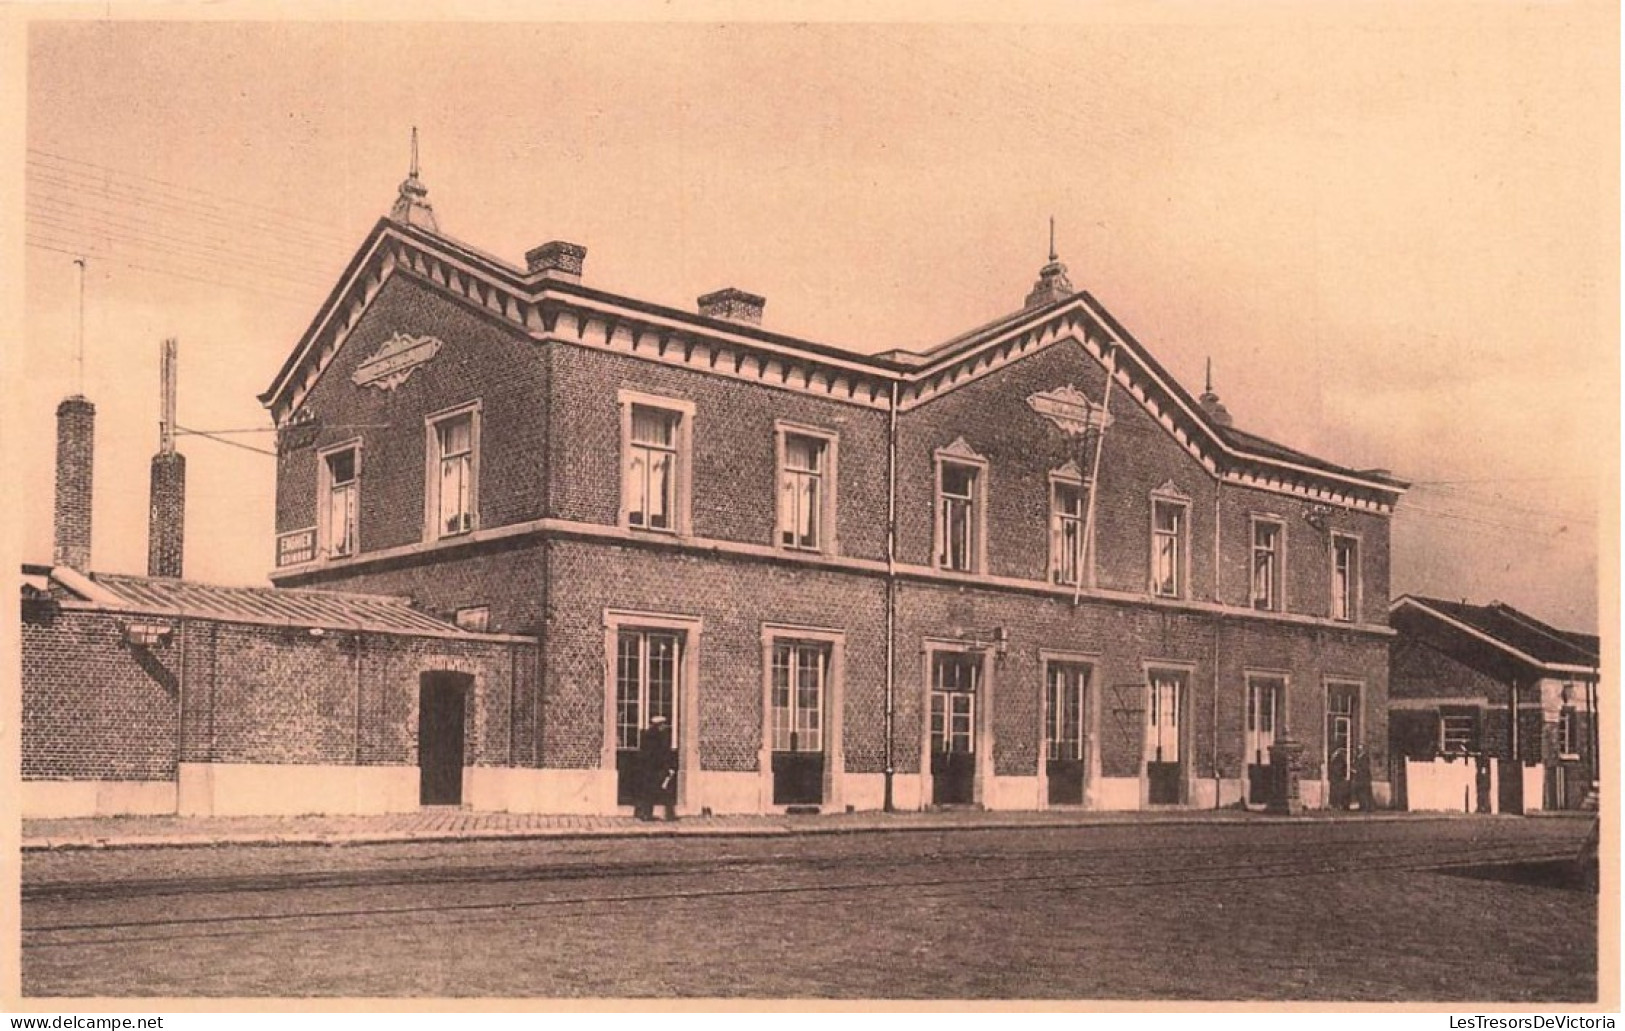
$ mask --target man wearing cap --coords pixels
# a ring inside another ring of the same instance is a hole
[[[677,765],[669,723],[665,717],[656,715],[650,718],[649,724],[640,737],[638,756],[639,778],[635,815],[639,820],[652,821],[655,804],[664,805],[664,816],[667,821],[676,820],[675,809]]]

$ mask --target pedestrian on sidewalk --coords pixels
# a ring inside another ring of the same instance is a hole
[[[665,821],[675,821],[677,763],[669,724],[665,716],[652,716],[641,736],[637,761],[638,765],[636,818],[643,821],[653,821],[655,805],[663,806]]]

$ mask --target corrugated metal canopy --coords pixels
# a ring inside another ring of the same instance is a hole
[[[130,609],[155,614],[344,629],[476,637],[452,623],[412,608],[408,599],[393,596],[265,587],[222,586],[175,579],[99,573],[90,575],[95,585]],[[106,604],[107,598],[88,598]]]

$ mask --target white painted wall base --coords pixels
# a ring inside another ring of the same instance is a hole
[[[702,770],[692,776],[688,787],[685,806],[679,812],[696,815],[709,808],[714,815],[763,813],[770,809],[770,799],[762,798],[762,779],[758,772],[732,772]]]
[[[1103,777],[1098,781],[1096,809],[1107,811],[1132,811],[1141,809],[1141,780],[1137,778],[1111,778]]]
[[[1441,759],[1425,762],[1406,759],[1405,764],[1406,774],[1407,810],[1414,811],[1472,812],[1476,810],[1476,790],[1477,776],[1476,765],[1473,761],[1460,759],[1453,761]]]
[[[20,808],[23,819],[35,819],[140,815],[172,815],[176,812],[177,790],[175,781],[23,781],[20,786]]]
[[[364,815],[412,811],[419,807],[420,772],[417,766],[344,766],[340,765],[185,763],[179,765],[176,812],[185,816],[298,815]]]
[[[1542,811],[1544,806],[1545,767],[1539,764],[1532,766],[1525,766],[1522,768],[1524,812]]]
[[[484,811],[562,815],[615,814],[616,772],[593,769],[546,769],[491,767],[465,768],[464,799],[471,808]]]
[[[1305,809],[1324,809],[1327,793],[1324,782],[1318,780],[1302,779],[1299,783],[1300,802]]]
[[[843,778],[843,809],[849,805],[856,811],[878,811],[884,809],[884,773],[846,773]],[[918,774],[893,774],[893,807],[899,811],[916,811],[921,809],[921,779]]]
[[[1238,806],[1245,799],[1246,781],[1236,779],[1221,779],[1216,782],[1209,777],[1193,781],[1191,787],[1191,808],[1196,809],[1211,809]]]
[[[1040,777],[1034,776],[993,776],[984,798],[984,807],[991,810],[1006,810],[1029,811],[1041,808]]]

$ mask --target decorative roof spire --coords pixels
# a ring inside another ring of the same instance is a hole
[[[1212,368],[1212,360],[1210,355],[1206,362],[1206,376],[1204,393],[1198,399],[1201,406],[1215,424],[1227,427],[1233,425],[1233,418],[1213,389]]]
[[[1068,278],[1066,266],[1059,261],[1055,241],[1055,220],[1050,216],[1050,242],[1048,262],[1041,270],[1038,279],[1024,301],[1024,309],[1034,308],[1067,298],[1076,292]]]
[[[413,126],[411,136],[411,158],[408,177],[400,184],[398,196],[390,212],[390,218],[397,222],[416,226],[438,233],[438,225],[431,205],[427,200],[427,188],[419,179],[419,165],[417,128]]]

